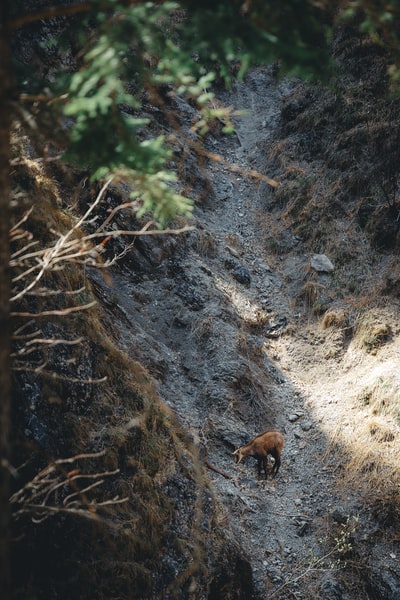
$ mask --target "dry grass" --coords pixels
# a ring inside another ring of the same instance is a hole
[[[354,409],[359,408],[350,425],[343,426],[342,422],[338,421],[337,427],[330,437],[330,450],[341,456],[342,471],[341,486],[353,486],[358,490],[362,490],[366,502],[374,507],[379,505],[383,514],[388,511],[400,521],[400,494],[398,488],[400,472],[400,383],[395,375],[384,377],[379,377],[359,391],[354,400]]]
[[[391,328],[389,324],[381,321],[380,317],[369,311],[361,315],[356,322],[354,340],[357,345],[369,353],[376,353],[378,349],[390,340],[391,334]]]
[[[193,244],[195,250],[202,256],[212,258],[216,256],[218,251],[218,247],[216,242],[212,234],[205,230],[197,230],[195,240]]]
[[[357,436],[351,445],[351,454],[346,465],[347,470],[350,478],[359,483],[363,483],[368,490],[369,498],[374,493],[381,492],[384,488],[387,492],[391,487],[395,486],[399,475],[399,462],[400,454],[396,448],[396,443],[397,433],[391,430],[385,425],[374,420],[366,423],[362,429],[357,431]]]
[[[382,288],[381,292],[395,297],[400,299],[400,266],[399,261],[397,256],[393,256],[387,263],[383,273],[382,282]]]
[[[393,420],[400,425],[400,384],[394,376],[388,376],[384,377],[380,376],[371,384],[361,389],[357,395],[356,400],[361,406],[366,407],[371,416],[385,417]]]
[[[195,447],[159,395],[152,379],[144,367],[121,351],[113,339],[116,324],[101,309],[101,303],[89,312],[63,316],[40,320],[53,336],[83,338],[71,351],[48,353],[46,369],[32,374],[38,405],[30,408],[31,399],[21,394],[18,409],[28,413],[50,431],[58,431],[49,439],[47,451],[34,452],[23,427],[16,423],[14,434],[15,465],[27,460],[33,472],[37,462],[90,450],[105,450],[102,464],[88,465],[88,470],[120,470],[99,489],[99,499],[121,495],[129,498],[125,504],[107,507],[100,523],[78,522],[68,515],[56,526],[64,544],[54,546],[54,526],[41,525],[40,531],[32,522],[23,524],[23,531],[13,532],[22,542],[16,542],[14,549],[16,562],[28,552],[37,552],[37,535],[42,539],[40,559],[48,568],[43,579],[32,564],[17,583],[16,595],[55,595],[60,598],[77,595],[74,582],[58,579],[53,563],[62,564],[66,557],[72,568],[83,574],[91,596],[100,599],[114,597],[156,597],[154,577],[162,558],[172,552],[180,571],[166,576],[163,584],[185,590],[195,575],[202,581],[206,562],[204,551],[204,522],[212,519],[216,508],[207,495],[209,513],[206,518],[203,505],[207,487],[203,464]],[[23,159],[15,170],[14,209],[17,221],[21,212],[33,205],[34,209],[28,223],[32,237],[45,249],[55,236],[49,231],[68,232],[73,224],[73,215],[62,209],[56,186],[38,163]],[[63,292],[85,286],[84,291],[73,300],[79,303],[94,300],[92,289],[81,264],[73,264],[50,275],[46,280],[47,287]],[[202,338],[212,335],[212,317],[198,324],[193,336]],[[214,240],[205,234],[200,245],[203,253],[213,252]],[[177,491],[185,493],[184,507],[176,502]],[[91,379],[103,380],[101,384],[90,383]],[[23,381],[31,381],[28,370]],[[55,376],[62,372],[62,382]],[[216,542],[215,553],[220,551]]]
[[[65,422],[70,440],[71,449],[78,450],[89,446],[106,450],[104,465],[105,469],[120,468],[120,473],[107,482],[107,490],[111,496],[122,493],[129,498],[125,505],[109,508],[105,513],[107,520],[94,527],[82,523],[74,536],[76,547],[70,557],[71,563],[78,562],[85,573],[86,583],[100,600],[112,594],[112,582],[117,581],[120,595],[124,589],[140,589],[142,594],[149,598],[154,592],[154,579],[150,574],[156,571],[161,556],[171,548],[180,556],[179,586],[174,577],[171,584],[182,590],[196,573],[200,576],[205,564],[203,538],[200,523],[203,518],[203,495],[207,485],[203,466],[195,448],[159,396],[151,378],[145,369],[113,345],[104,315],[94,315],[78,334],[91,335],[90,353],[96,367],[95,376],[107,376],[106,382],[93,391],[91,401],[85,409],[85,417],[73,415],[71,409]],[[170,492],[177,485],[189,499],[186,516],[183,510],[179,509],[179,537],[171,523],[176,523],[178,512]],[[62,555],[68,551],[74,529],[68,519],[69,531],[64,533],[64,548]],[[51,404],[53,417],[63,418],[64,405]],[[24,545],[30,547],[31,529],[27,526],[24,531]],[[97,584],[99,573],[94,564],[101,565],[103,588],[99,589]],[[91,547],[89,563],[85,552]],[[102,539],[100,546],[94,543],[94,539]],[[43,561],[49,560],[43,552]],[[48,394],[51,389],[51,381],[48,385]],[[139,597],[133,593],[132,598]]]
[[[380,496],[383,492],[387,494],[396,489],[398,478],[400,474],[400,450],[398,446],[399,433],[397,428],[389,426],[385,420],[366,419],[360,427],[355,430],[351,439],[343,437],[343,433],[338,430],[336,434],[331,437],[330,448],[336,448],[335,452],[343,453],[342,462],[344,468],[340,486],[355,486],[358,490],[363,489],[365,498],[369,502]],[[400,514],[400,504],[398,510]]]
[[[265,311],[261,308],[254,307],[254,308],[251,312],[250,310],[243,321],[243,326],[245,330],[251,333],[261,333],[265,327],[269,325],[270,319],[270,315]]]
[[[307,281],[300,292],[299,299],[304,302],[307,308],[315,315],[322,315],[327,311],[331,299],[326,286],[314,281]]]
[[[341,327],[346,326],[347,322],[347,318],[345,312],[340,310],[338,311],[332,310],[328,310],[323,316],[321,320],[321,325],[322,329],[325,329],[333,327]]]
[[[243,252],[243,241],[241,237],[239,235],[231,233],[227,233],[224,237],[225,242],[227,246],[233,249],[233,254],[236,256],[240,256]]]
[[[191,335],[197,342],[201,342],[205,343],[213,336],[214,330],[214,320],[213,316],[209,315],[210,316],[202,317],[197,319],[192,323],[191,330]]]
[[[339,358],[343,354],[345,346],[345,337],[346,339],[345,331],[342,329],[339,330],[334,328],[330,328],[327,333],[324,340],[321,350],[321,356],[326,360],[333,358]]]
[[[391,442],[396,438],[396,433],[393,428],[388,425],[385,420],[380,421],[375,418],[367,423],[368,431],[371,437],[379,443],[384,442]]]
[[[257,342],[255,338],[243,331],[237,332],[237,348],[239,353],[247,359],[252,361],[260,366],[262,366],[265,355],[265,351],[264,344]]]

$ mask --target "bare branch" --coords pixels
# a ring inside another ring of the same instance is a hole
[[[10,229],[10,233],[12,234],[25,222],[26,222],[33,210],[33,206],[28,210],[26,211],[21,219]]]
[[[21,334],[22,334],[22,332],[30,326],[33,325],[35,325],[35,321],[32,319],[31,321],[27,322],[22,325],[16,330],[15,329],[14,335],[17,336]]]
[[[10,356],[13,358],[21,357],[22,356],[25,358],[30,355],[36,352],[37,350],[37,348],[31,347],[32,348],[27,348],[24,346],[25,347],[16,352],[11,353]]]
[[[38,272],[33,280],[22,290],[13,296],[9,301],[13,302],[21,298],[34,288],[43,276],[45,272],[51,270],[60,259],[67,252],[66,248],[67,242],[74,232],[80,228],[88,219],[89,215],[93,212],[95,208],[99,203],[104,193],[112,181],[111,177],[102,187],[96,198],[87,211],[65,235],[61,235],[52,248],[48,248],[43,251],[23,256],[25,261],[36,256],[41,258],[40,264],[30,268],[12,280],[15,282],[38,270]],[[79,240],[72,240],[72,244],[75,249],[79,243]],[[15,262],[11,261],[10,266],[16,266]]]
[[[229,163],[219,154],[214,153],[207,151],[203,148],[196,146],[196,150],[201,154],[214,161],[224,164],[227,168],[233,172],[238,173],[246,177],[251,177],[260,181],[266,182],[272,187],[279,187],[279,182],[266,176],[262,174],[258,171],[251,169],[247,169],[242,167],[236,163]]]
[[[33,318],[48,316],[65,316],[72,313],[81,311],[89,309],[93,307],[97,304],[97,301],[93,301],[87,304],[76,306],[58,310],[53,310],[43,311],[39,313],[17,312],[11,312],[9,316],[18,317],[35,317]]]
[[[90,458],[98,458],[104,456],[105,456],[106,452],[104,449],[102,450],[97,452],[89,453],[82,453],[66,458],[53,460],[55,465],[59,465],[70,464],[78,460]]]
[[[76,290],[51,290],[47,288],[41,288],[29,294],[36,297],[45,296],[55,296],[60,295],[67,296],[71,296],[80,294],[86,290],[86,287],[82,287]]]
[[[125,502],[129,499],[117,496],[107,499],[89,498],[88,493],[101,487],[104,483],[104,478],[118,474],[120,469],[102,471],[93,473],[81,473],[79,468],[66,471],[65,467],[73,463],[77,463],[82,460],[103,457],[105,450],[95,453],[84,453],[65,459],[58,459],[48,465],[34,476],[32,480],[27,483],[19,490],[12,495],[10,499],[11,506],[15,508],[13,515],[14,520],[28,514],[34,522],[39,523],[52,515],[61,514],[77,515],[89,518],[98,518],[97,512],[99,508]],[[79,489],[77,482],[83,480],[92,482]]]
[[[33,331],[33,332],[22,335],[17,335],[14,333],[12,337],[13,339],[18,341],[21,340],[28,340],[36,337],[40,335],[41,332],[38,330]]]
[[[61,338],[52,338],[46,339],[36,337],[25,343],[23,347],[10,355],[14,358],[24,355],[25,356],[32,352],[36,351],[38,346],[42,345],[46,345],[48,347],[52,347],[58,345],[76,345],[82,343],[84,340],[83,336],[72,340],[68,340]],[[39,332],[35,332],[36,335]]]
[[[94,213],[111,183],[113,178],[109,178],[101,188],[95,199],[90,205],[83,216],[78,219],[66,233],[49,229],[56,237],[51,247],[37,249],[37,241],[30,241],[14,252],[10,261],[10,266],[17,270],[12,280],[14,287],[11,302],[16,302],[26,296],[42,297],[75,296],[85,291],[85,287],[68,291],[49,289],[40,285],[42,280],[47,273],[63,269],[68,264],[74,264],[97,268],[108,268],[128,252],[134,243],[125,244],[123,251],[105,262],[101,258],[108,240],[123,236],[134,238],[145,235],[176,235],[195,229],[188,226],[177,229],[160,230],[155,228],[155,221],[149,220],[138,231],[126,230],[106,231],[116,213],[130,207],[135,209],[135,201],[123,203],[113,209],[100,226],[93,233],[85,235],[82,231],[85,227],[95,224],[100,217]],[[89,385],[104,382],[106,378],[82,380],[77,378],[59,376],[47,370],[49,364],[46,358],[41,357],[34,363],[31,359],[40,348],[49,348],[59,345],[75,345],[82,342],[83,338],[68,340],[62,338],[52,339],[43,336],[36,326],[34,333],[22,327],[16,331],[13,339],[19,343],[12,355],[15,360],[13,370],[28,372],[62,381]],[[14,310],[9,316],[29,319],[29,327],[34,323],[32,319],[55,317],[62,317],[93,308],[96,304],[96,300],[85,304],[61,308],[52,308],[35,313],[24,310]],[[31,233],[20,228],[28,219],[32,211],[30,208],[14,226],[10,232],[13,239],[23,240],[27,238],[31,239]],[[26,365],[28,356],[31,363]]]
[[[123,209],[131,207],[132,208],[137,208],[137,204],[136,201],[132,201],[124,203],[123,203],[114,208],[110,213],[106,220],[102,223],[101,227],[99,227],[98,231],[99,231],[105,228],[108,223],[113,219],[116,213]]]
[[[74,227],[66,234],[65,239],[67,239],[73,231],[81,227],[88,219],[89,215],[93,212],[94,208],[98,205],[101,200],[104,193],[111,183],[114,178],[110,178],[102,187],[97,196],[95,200],[90,206],[86,213],[85,213]],[[62,242],[59,244],[62,245]]]
[[[46,371],[42,370],[48,365],[47,360],[43,364],[36,368],[25,366],[13,366],[13,370],[17,372],[29,372],[42,375],[50,378],[57,381],[82,384],[87,385],[96,385],[107,381],[108,377],[106,376],[99,378],[94,379],[90,378],[86,379],[82,379],[78,378],[61,376],[51,371]]]
[[[97,514],[93,510],[89,510],[89,508],[81,508],[50,506],[44,506],[32,504],[26,504],[23,508],[16,511],[12,515],[14,520],[30,514],[32,522],[39,524],[43,522],[48,518],[52,516],[63,514],[70,516],[77,516],[92,520],[103,521],[102,517]],[[118,504],[128,501],[127,497],[112,502],[112,504]],[[42,517],[35,517],[36,513],[42,513]],[[99,505],[93,505],[94,508]]]
[[[227,473],[221,470],[214,466],[207,460],[205,462],[205,466],[209,469],[221,475],[225,478],[228,479],[232,479],[233,477]]]
[[[17,251],[15,253],[11,254],[10,266],[13,266],[14,264],[18,264],[16,261],[17,258],[20,257],[23,252],[26,252],[27,249],[32,247],[38,244],[40,242],[36,241],[33,241]],[[23,239],[24,236],[21,235],[20,238],[13,238],[13,242],[16,239]],[[28,255],[24,255],[23,260],[24,258],[25,261],[26,257],[31,257]],[[35,256],[35,254],[31,254],[31,256]]]
[[[64,498],[63,503],[64,506],[69,506],[71,499],[75,497],[79,496],[103,484],[105,480],[100,480],[96,481],[93,483],[84,488],[77,491]]]
[[[165,229],[161,230],[157,229],[145,229],[146,226],[140,230],[116,230],[98,233],[94,233],[87,236],[85,239],[90,240],[101,237],[103,238],[106,237],[113,238],[122,236],[126,236],[139,237],[148,235],[153,236],[173,235],[177,235],[191,231],[195,230],[197,228],[193,226],[185,226],[181,228],[175,229]],[[150,225],[154,223],[151,221]]]

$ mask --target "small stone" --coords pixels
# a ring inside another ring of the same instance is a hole
[[[348,515],[345,514],[338,509],[335,509],[332,513],[331,515],[332,517],[337,523],[342,524],[346,524],[348,520]]]
[[[306,421],[300,424],[300,425],[303,431],[309,431],[312,427],[312,423],[310,421]]]
[[[297,531],[297,535],[300,537],[302,537],[308,533],[309,533],[310,529],[310,524],[306,521],[302,521]]]
[[[311,267],[315,269],[318,272],[324,272],[328,273],[333,271],[334,267],[331,261],[326,255],[322,254],[316,254],[312,256],[310,263]]]
[[[294,422],[298,420],[299,418],[300,417],[296,414],[293,413],[288,416],[288,420],[291,422]]]
[[[240,283],[249,287],[251,282],[251,277],[249,271],[246,267],[242,265],[238,265],[233,269],[232,274],[235,279]]]

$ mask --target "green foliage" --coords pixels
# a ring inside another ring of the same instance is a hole
[[[139,216],[145,212],[151,212],[154,218],[161,224],[174,218],[177,213],[190,215],[192,202],[176,193],[171,185],[176,179],[174,174],[167,169],[166,165],[171,153],[162,136],[151,136],[149,120],[132,115],[141,107],[140,95],[146,83],[145,63],[160,46],[160,24],[177,5],[170,2],[158,7],[149,2],[139,5],[120,9],[118,13],[107,16],[105,12],[98,14],[99,26],[102,33],[87,50],[81,69],[72,75],[69,84],[68,101],[64,108],[64,114],[74,120],[70,135],[71,144],[65,158],[89,166],[93,180],[115,175],[122,177],[130,184],[132,197],[140,200]],[[139,91],[135,94],[128,89],[133,85]],[[173,72],[169,77],[168,84],[175,78]]]
[[[224,132],[233,131],[227,110],[212,108],[210,86],[217,79],[230,83],[235,75],[242,78],[250,65],[270,63],[279,58],[283,67],[303,75],[322,72],[328,62],[327,39],[329,31],[321,12],[313,3],[306,0],[293,0],[284,4],[277,0],[266,3],[261,0],[243,4],[241,0],[217,0],[199,3],[189,0],[156,3],[113,0],[94,0],[89,3],[64,8],[57,3],[43,12],[60,19],[54,38],[46,31],[39,43],[49,50],[70,54],[71,72],[52,73],[51,85],[48,80],[42,82],[42,89],[52,88],[53,95],[60,99],[65,117],[63,129],[69,138],[64,158],[88,169],[93,180],[109,177],[123,177],[131,187],[133,197],[140,207],[140,213],[149,212],[162,225],[178,214],[190,215],[193,202],[177,193],[175,176],[171,169],[171,140],[159,135],[151,120],[142,118],[142,103],[158,96],[161,85],[169,96],[184,95],[196,104],[200,115],[192,133],[198,136],[207,133],[211,119],[219,118],[225,123]],[[21,84],[26,90],[28,85],[38,92],[40,86],[25,72]],[[26,16],[27,9],[22,2],[16,0],[14,11],[20,18]]]

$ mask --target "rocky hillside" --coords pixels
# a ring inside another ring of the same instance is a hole
[[[16,597],[71,598],[255,598],[353,600],[398,598],[400,593],[399,542],[399,314],[397,168],[398,100],[386,100],[385,58],[378,47],[345,31],[339,33],[333,48],[340,72],[327,88],[279,78],[276,65],[254,70],[231,90],[216,89],[216,101],[237,108],[235,135],[223,137],[217,127],[207,135],[204,153],[198,155],[185,134],[196,109],[178,100],[174,108],[180,116],[183,135],[175,157],[182,184],[198,198],[192,230],[177,236],[146,236],[113,244],[108,252],[122,257],[107,273],[88,268],[71,287],[87,286],[83,303],[95,298],[98,305],[62,324],[62,336],[77,334],[85,340],[75,350],[66,343],[50,348],[45,369],[59,374],[57,382],[37,371],[16,376],[15,453],[26,483],[53,458],[77,457],[72,466],[102,481],[101,494],[73,504],[68,499],[75,489],[64,463],[58,463],[54,479],[45,479],[42,498],[72,509],[92,507],[117,496],[121,501],[100,509],[101,520],[60,510],[37,525],[22,498],[17,499],[15,558]],[[59,227],[69,227],[76,214],[82,214],[92,198],[76,172],[62,173],[54,167],[44,198]],[[232,451],[269,427],[283,431],[285,438],[281,469],[276,479],[259,478],[251,458],[236,466]],[[15,190],[43,200],[43,187],[29,157],[15,172]],[[104,213],[123,201],[124,187],[110,186],[104,197]],[[56,336],[61,325],[46,321],[42,335]],[[159,114],[148,105],[146,110],[161,127]],[[127,228],[126,215],[116,223]]]

